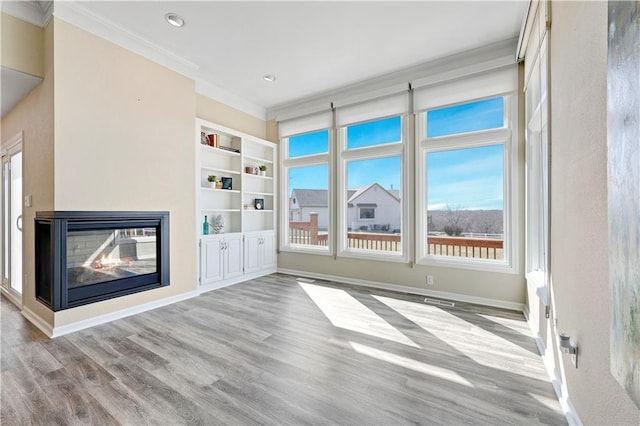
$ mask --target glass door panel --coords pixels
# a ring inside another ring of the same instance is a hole
[[[9,201],[10,197],[10,179],[8,156],[6,159],[3,157],[2,165],[3,171],[2,175],[3,179],[2,189],[3,193],[2,198],[2,245],[2,285],[7,286],[9,285],[10,243],[9,235],[10,213],[10,205]]]
[[[11,212],[10,233],[11,247],[10,287],[18,293],[22,293],[22,228],[23,224],[22,211],[22,152],[17,152],[11,156],[10,164],[11,182],[10,200]]]
[[[9,149],[2,159],[2,236],[2,286],[6,289],[11,290],[14,295],[20,295],[22,291],[22,227],[23,223],[22,210],[22,199],[23,195],[22,186],[22,158],[21,143]]]

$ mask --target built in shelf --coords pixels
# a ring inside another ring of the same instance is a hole
[[[262,209],[253,209],[249,208],[251,209],[245,209],[245,212],[249,212],[264,213],[272,213],[273,211],[274,210]]]
[[[237,171],[226,169],[218,168],[216,167],[204,166],[200,169],[204,171],[219,172],[239,175],[241,171]]]
[[[273,193],[261,192],[245,191],[245,194],[250,195],[256,195],[269,196],[273,196]]]
[[[217,155],[240,156],[241,154],[240,152],[230,151],[228,150],[201,144],[201,150],[204,152],[209,152],[214,153]]]
[[[228,193],[240,193],[240,191],[239,190],[227,189],[212,188],[204,187],[199,188],[202,190],[215,192]]]
[[[253,178],[262,179],[271,180],[274,179],[270,176],[263,176],[246,173],[243,175],[248,176]]]
[[[239,209],[227,209],[209,208],[205,208],[201,210],[204,212],[229,212],[233,213],[242,211]]]
[[[273,163],[273,161],[268,159],[258,157],[249,155],[244,155],[244,158],[247,159],[259,162],[271,164]]]

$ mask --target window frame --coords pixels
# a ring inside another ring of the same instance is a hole
[[[420,265],[446,267],[515,274],[519,273],[518,227],[518,190],[519,186],[518,147],[518,116],[517,93],[512,92],[504,94],[497,94],[475,99],[469,99],[449,105],[437,105],[416,114],[415,137],[417,142],[415,159],[416,181],[416,263]],[[495,145],[503,144],[503,177],[504,257],[502,261],[472,258],[434,255],[427,254],[427,169],[426,160],[428,153]],[[496,97],[504,97],[504,116],[503,127],[427,138],[426,127],[426,117],[429,110],[458,105]]]
[[[334,148],[334,132],[332,128],[326,128],[307,131],[303,133],[290,135],[280,139],[281,172],[283,177],[280,181],[280,209],[281,213],[280,218],[280,250],[287,252],[305,253],[330,256],[334,255],[333,230],[335,226],[333,219],[334,168],[332,159]],[[289,170],[293,168],[311,167],[327,165],[328,172],[327,181],[328,188],[327,201],[327,246],[295,245],[289,243],[289,190]],[[328,153],[313,154],[291,158],[288,157],[289,139],[293,137],[322,131],[328,131]]]
[[[375,211],[376,213],[376,208],[374,207],[358,207],[358,216],[359,220],[370,220],[374,221],[376,220],[376,216]],[[363,210],[369,210],[373,211],[371,217],[363,217],[362,214]]]
[[[408,174],[410,157],[408,151],[408,142],[409,114],[403,113],[377,117],[358,122],[350,123],[337,128],[337,155],[338,171],[336,180],[337,206],[336,236],[337,240],[337,255],[341,257],[405,263],[409,262],[407,226],[409,222],[408,216],[411,206],[408,196]],[[348,222],[347,189],[347,166],[350,161],[362,161],[380,159],[390,157],[400,157],[401,168],[400,173],[402,181],[401,186],[400,220],[401,224],[401,253],[397,255],[387,251],[378,252],[366,250],[350,249],[347,242]],[[381,120],[399,116],[401,120],[400,141],[363,147],[347,149],[347,127],[364,123]]]

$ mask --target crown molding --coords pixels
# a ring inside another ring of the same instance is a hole
[[[518,38],[512,38],[478,48],[466,51],[423,63],[398,71],[376,77],[357,83],[341,87],[319,95],[312,96],[267,108],[267,120],[276,119],[285,116],[297,116],[296,111],[311,111],[323,108],[332,103],[349,102],[350,98],[363,100],[378,93],[384,93],[396,86],[408,83],[422,85],[434,84],[511,65],[516,63],[515,54]]]
[[[55,2],[53,14],[55,17],[111,42],[187,77],[193,79],[196,83],[196,92],[263,120],[267,117],[265,108],[249,101],[211,82],[199,75],[201,71],[199,65],[169,51],[111,21],[96,14],[74,1]]]
[[[196,93],[213,99],[232,107],[266,122],[267,110],[263,107],[247,100],[221,87],[202,78],[196,78]]]
[[[199,66],[133,33],[121,26],[90,11],[76,2],[71,1],[55,2],[53,16],[122,47],[185,76],[195,79]]]
[[[40,7],[43,11],[43,15],[44,19],[43,22],[43,26],[47,25],[51,19],[53,15],[54,5],[54,0],[48,0],[46,1],[39,1]]]
[[[32,1],[4,1],[0,2],[0,9],[2,12],[39,27],[44,27],[48,22],[51,16],[53,0],[43,2],[39,3]]]

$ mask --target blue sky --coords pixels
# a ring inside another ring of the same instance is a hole
[[[452,205],[465,209],[503,209],[503,149],[502,144],[482,147],[430,153],[424,160],[427,164],[428,210],[440,210]],[[498,127],[503,126],[503,98],[497,98],[429,111],[427,115],[427,132],[429,137],[434,137]],[[401,189],[401,157],[390,157],[382,159],[351,161],[347,164],[347,183],[349,189],[377,182],[386,188]],[[347,149],[358,148],[399,141],[401,137],[401,121],[399,116],[351,126],[347,128]],[[289,190],[298,188],[313,189],[328,189],[328,165],[289,169]],[[328,130],[289,138],[290,158],[328,152]]]

